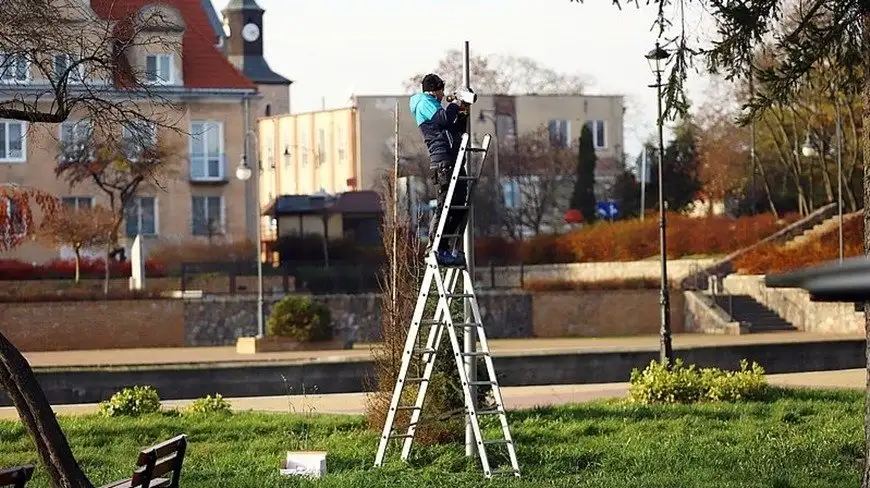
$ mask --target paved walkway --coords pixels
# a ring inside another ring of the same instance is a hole
[[[301,351],[249,354],[237,354],[234,346],[220,347],[202,347],[68,351],[23,353],[33,368],[106,366],[161,365],[219,363],[284,362],[327,362],[368,360],[374,344],[359,344],[348,350],[314,351]],[[658,351],[659,339],[657,335],[637,337],[541,339],[534,338],[490,340],[490,347],[496,355],[526,355],[589,351],[602,352],[625,351]],[[735,345],[827,341],[849,339],[863,339],[863,334],[838,335],[797,332],[776,332],[732,336],[693,334],[676,334],[673,339],[674,349]]]
[[[366,393],[350,393],[344,394],[234,398],[228,399],[236,411],[297,412],[305,412],[341,414],[362,414],[365,406]],[[595,399],[624,397],[627,393],[628,383],[610,383],[606,384],[560,385],[522,387],[503,387],[502,391],[507,409],[528,408],[540,405],[554,405],[583,402]],[[863,368],[850,370],[768,375],[769,382],[774,385],[800,387],[837,388],[864,389],[866,385],[866,372]],[[93,413],[98,406],[94,404],[79,404],[75,405],[57,405],[53,408],[58,415],[65,415]],[[0,419],[9,419],[18,418],[17,413],[13,407],[1,407],[0,412]],[[181,407],[188,404],[190,400],[170,400],[163,402],[166,407]]]

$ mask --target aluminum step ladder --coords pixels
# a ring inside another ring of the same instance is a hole
[[[473,279],[466,264],[448,267],[439,265],[436,255],[441,239],[455,239],[461,243],[468,216],[475,184],[480,178],[482,163],[474,177],[469,170],[464,177],[459,172],[472,153],[481,153],[484,160],[491,140],[490,135],[484,136],[481,148],[470,147],[468,133],[463,136],[443,206],[439,212],[437,227],[425,258],[426,269],[404,347],[402,361],[376,455],[375,466],[383,466],[389,440],[402,439],[401,460],[407,461],[424,406],[427,391],[445,330],[450,340],[464,397],[465,411],[469,418],[483,471],[487,479],[496,474],[509,473],[519,477],[520,471],[514,444],[508,424],[503,400],[497,380],[491,353],[482,323],[482,319],[476,295],[473,291]],[[492,445],[505,445],[510,462],[511,468],[492,470],[486,448]],[[498,416],[503,435],[501,439],[485,439],[478,418],[490,415]],[[488,379],[468,378],[463,364],[467,357],[483,358]],[[478,409],[472,394],[472,387],[491,387],[495,407],[483,410]],[[475,353],[464,353],[456,330],[464,331],[468,328],[476,328],[479,345]],[[467,300],[473,315],[472,322],[455,321],[449,309],[456,299]],[[465,212],[464,218],[456,234],[443,235],[448,213],[452,210]],[[468,180],[467,202],[463,205],[451,205],[457,182]],[[436,287],[437,305],[433,316],[423,318],[433,283]],[[401,401],[408,388],[417,386],[416,400],[413,405],[402,405]],[[395,426],[397,412],[411,412],[408,425]],[[409,377],[410,365],[415,361],[423,366],[422,377]],[[425,347],[418,347],[421,331],[424,327],[429,327]],[[458,284],[473,292],[468,294],[456,291]]]

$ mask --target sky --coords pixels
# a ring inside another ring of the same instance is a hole
[[[651,29],[658,7],[626,5],[621,11],[608,0],[587,0],[582,4],[565,0],[381,0],[373,2],[354,0],[256,0],[265,11],[263,31],[266,58],[273,70],[294,81],[291,90],[291,110],[297,112],[348,105],[350,95],[402,93],[402,81],[414,74],[433,70],[448,49],[462,49],[464,41],[469,41],[472,55],[498,54],[527,56],[558,72],[582,74],[590,81],[587,94],[621,94],[626,97],[625,146],[631,160],[639,153],[642,143],[655,133],[656,101],[655,90],[647,86],[655,81],[644,54],[653,49],[657,33]],[[711,27],[709,20],[701,11],[688,9],[697,2],[687,2],[686,31],[703,39]],[[694,103],[703,102],[708,81],[703,75],[690,73],[688,82],[689,96]],[[211,0],[219,13],[229,0]]]

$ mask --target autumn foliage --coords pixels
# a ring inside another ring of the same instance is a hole
[[[507,264],[514,263],[537,264],[587,262],[632,261],[647,259],[659,254],[659,222],[655,217],[642,220],[636,219],[612,223],[602,222],[560,235],[545,235],[521,242],[490,238],[476,240],[476,260],[482,264]],[[795,213],[777,220],[771,213],[735,219],[723,216],[693,218],[674,213],[667,216],[667,255],[671,260],[694,255],[722,255],[750,246],[799,219]]]
[[[839,256],[839,242],[838,229],[835,225],[828,232],[797,247],[787,248],[782,245],[762,245],[737,258],[734,263],[734,270],[740,274],[760,275],[794,270],[837,260]],[[844,257],[846,258],[864,255],[863,245],[864,225],[860,217],[845,219],[843,227]]]

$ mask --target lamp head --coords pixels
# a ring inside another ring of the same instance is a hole
[[[670,54],[668,51],[660,47],[660,46],[657,42],[654,48],[644,56],[647,59],[651,69],[655,73],[662,71],[660,68],[661,62],[669,58]]]
[[[252,169],[248,166],[245,158],[243,157],[239,165],[236,170],[236,178],[242,181],[248,181],[252,176]]]

